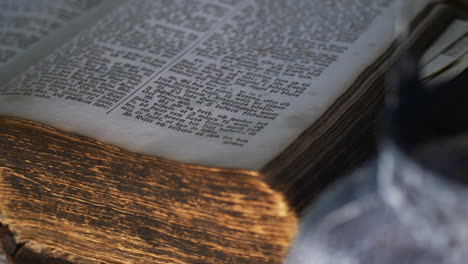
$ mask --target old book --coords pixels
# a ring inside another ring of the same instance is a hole
[[[112,0],[53,1],[23,0],[0,3],[0,84],[0,204],[1,240],[8,260],[18,263],[281,263],[294,236],[301,208],[311,200],[323,186],[360,161],[372,150],[373,115],[383,96],[383,75],[395,59],[393,29],[395,1],[383,0],[322,1],[318,0],[265,1],[261,0],[162,0],[118,1]],[[412,36],[417,49],[422,51],[457,15],[453,9],[440,5],[426,6],[415,19]]]

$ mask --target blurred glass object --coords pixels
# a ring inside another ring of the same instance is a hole
[[[290,250],[286,264],[454,264],[468,263],[468,213],[468,114],[468,71],[465,66],[452,80],[423,84],[417,59],[412,57],[408,51],[408,26],[413,11],[419,7],[415,2],[401,0],[395,28],[399,41],[400,60],[389,76],[386,105],[381,116],[378,138],[378,153],[377,158],[333,186],[312,206],[305,210],[300,229],[294,245]]]
[[[381,117],[381,125],[379,131],[379,152],[375,160],[334,186],[313,206],[306,211],[295,245],[290,251],[287,264],[388,264],[392,263],[425,264],[454,264],[467,263],[468,252],[465,248],[468,244],[468,117],[468,70],[449,81],[428,86],[419,81],[417,61],[409,56],[404,56],[396,68],[397,78],[390,84],[396,86],[392,101],[387,104]]]

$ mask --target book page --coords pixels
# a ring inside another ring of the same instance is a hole
[[[450,24],[447,28],[437,39],[429,48],[424,54],[421,60],[421,64],[426,65],[436,58],[438,56],[445,50],[454,43],[465,35],[468,31],[468,21],[462,20],[457,19]]]
[[[438,82],[447,81],[455,77],[460,74],[466,69],[468,68],[468,34],[454,43],[448,48],[428,64],[433,65],[436,69],[435,65],[443,65],[442,62],[446,62],[450,61],[450,64],[446,65],[442,68],[439,68],[437,72],[435,70],[434,73],[428,81],[428,83],[434,83]],[[440,61],[442,63],[437,63]]]
[[[32,46],[50,33],[62,27],[69,21],[78,17],[84,12],[95,7],[100,1],[81,1],[83,3],[67,1],[24,0],[8,0],[0,2],[0,24],[0,65],[5,63],[12,59],[17,54]]]
[[[249,169],[259,169],[283,150],[302,132],[314,122],[347,88],[363,70],[389,47],[393,38],[394,0],[326,0],[192,0],[141,0],[128,2],[24,73],[0,88],[0,114],[18,116],[42,122],[67,131],[71,131],[134,151],[187,163],[210,166]]]
[[[4,0],[0,2],[0,81],[3,82],[17,74],[42,57],[48,54],[69,39],[78,32],[96,22],[100,16],[119,4],[122,0],[10,0]]]
[[[431,46],[424,54],[421,60],[422,67],[421,70],[423,79],[428,79],[433,78],[452,69],[457,68],[453,73],[459,72],[460,68],[462,71],[463,58],[468,52],[468,21],[462,20],[455,20]]]

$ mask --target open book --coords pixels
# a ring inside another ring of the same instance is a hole
[[[21,0],[0,3],[0,161],[0,222],[6,224],[23,247],[6,253],[12,258],[23,252],[80,263],[280,263],[293,237],[300,209],[326,184],[364,158],[371,151],[373,115],[383,96],[383,75],[395,59],[392,47],[395,1],[281,0],[134,0],[31,1]],[[456,16],[450,8],[433,5],[424,9],[416,19],[413,34],[415,45],[421,52]]]

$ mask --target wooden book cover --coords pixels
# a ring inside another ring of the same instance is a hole
[[[375,111],[383,96],[383,76],[395,59],[393,29],[396,1],[372,0],[333,1],[305,0],[278,1],[222,0],[124,1],[120,0],[36,1],[8,1],[0,3],[0,21],[8,21],[1,29],[0,58],[0,237],[4,252],[11,263],[281,263],[294,237],[301,210],[327,184],[366,157],[372,150],[372,129]],[[412,36],[416,47],[421,51],[453,20],[455,13],[449,8],[432,4],[416,17]]]

